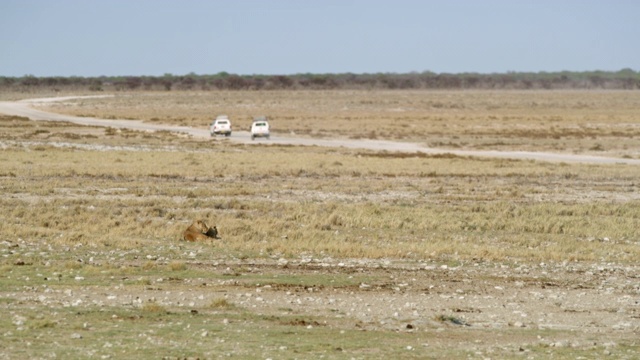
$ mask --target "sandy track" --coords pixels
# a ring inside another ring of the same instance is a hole
[[[420,152],[430,154],[452,154],[462,156],[474,156],[560,162],[640,165],[640,160],[594,156],[589,155],[518,151],[486,151],[454,150],[430,148],[420,144],[382,140],[352,139],[324,139],[276,136],[272,136],[269,142],[274,144],[352,148],[406,152]],[[142,131],[167,131],[186,134],[198,138],[210,138],[209,130],[181,126],[151,124],[135,120],[111,119],[101,119],[89,117],[80,117],[58,114],[35,109],[31,105],[41,103],[87,98],[104,97],[110,95],[100,95],[96,96],[43,98],[37,99],[31,99],[14,102],[0,102],[0,113],[25,117],[38,121],[64,121],[82,125],[121,128]],[[244,131],[235,131],[230,138],[231,141],[243,143],[252,143],[249,132]]]

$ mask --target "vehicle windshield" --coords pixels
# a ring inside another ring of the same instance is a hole
[[[217,121],[218,124],[224,125],[228,124],[228,121],[224,121],[224,120],[222,121]]]

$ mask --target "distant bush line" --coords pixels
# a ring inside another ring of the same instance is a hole
[[[522,90],[559,89],[616,89],[633,90],[640,89],[640,73],[629,68],[614,72],[599,71],[579,72],[541,72],[535,73],[515,72],[486,74],[474,73],[464,73],[454,74],[426,72],[419,73],[331,74],[259,75],[240,75],[223,72],[211,75],[199,75],[192,73],[186,75],[140,76],[61,77],[38,77],[31,75],[20,77],[0,77],[0,91],[32,91],[46,89],[57,91],[70,90],[109,91],[141,91],[226,90],[283,90],[388,89],[422,89],[445,90],[474,89],[518,89]]]

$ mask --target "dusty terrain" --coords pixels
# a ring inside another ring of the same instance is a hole
[[[223,243],[201,244],[138,236],[133,246],[57,242],[53,236],[13,237],[5,224],[0,244],[0,307],[4,315],[0,325],[0,358],[118,358],[134,356],[145,358],[358,358],[598,358],[637,359],[640,355],[640,267],[636,260],[611,255],[590,261],[523,261],[514,257],[495,262],[480,257],[364,258],[322,256],[321,252],[292,256],[274,253],[254,257],[228,250]],[[276,136],[273,144],[336,146],[365,149],[533,159],[585,164],[599,173],[614,170],[605,166],[620,166],[632,175],[640,160],[579,154],[503,151],[439,150],[408,142],[352,139],[337,140]],[[561,182],[557,190],[540,193],[541,200],[560,203],[636,204],[637,184],[628,175],[597,178],[598,194],[585,182]],[[73,207],[76,201],[88,209],[121,190],[110,182],[119,176],[103,175],[84,185],[88,190],[61,186],[41,194],[27,188],[6,196],[25,204],[53,203],[64,200],[60,208]],[[207,130],[122,120],[71,117],[34,110],[21,103],[0,103],[0,112],[29,117],[35,120],[59,120],[78,124],[183,132],[195,138],[208,138]],[[71,125],[60,132],[99,135],[67,144],[60,140],[46,140],[47,146],[84,151],[119,152],[126,163],[126,153],[167,149],[147,145],[101,146],[101,130]],[[316,186],[271,193],[248,193],[243,197],[281,203],[299,202],[322,193],[325,183]],[[636,255],[640,233],[614,239],[604,236],[578,240],[577,246],[610,246],[612,253]],[[20,180],[37,184],[29,166],[38,161],[34,157],[19,164],[30,172],[1,171],[4,191]],[[21,148],[43,155],[43,144],[17,139],[3,139],[3,150]],[[370,195],[373,202],[384,202],[387,198],[417,198],[415,193],[402,194],[401,183],[415,181],[399,177],[397,191]],[[354,191],[354,195],[328,193],[323,196],[330,201],[359,202],[365,195]],[[544,247],[563,231],[536,235]],[[240,144],[249,143],[247,134],[238,130],[232,140]],[[198,185],[198,174],[181,179],[187,186]],[[460,208],[473,201],[473,189],[464,194]],[[230,206],[229,212],[242,221],[244,209]],[[11,214],[5,221],[19,224],[21,214]],[[221,226],[222,242],[235,236]],[[435,193],[436,205],[453,201]],[[171,176],[157,174],[157,182],[171,180]],[[268,180],[256,177],[255,182],[263,186]],[[73,172],[71,178],[87,176]],[[474,246],[463,242],[454,246]]]
[[[555,153],[540,151],[491,151],[442,149],[428,147],[422,144],[383,140],[355,139],[324,139],[290,136],[271,136],[271,143],[275,144],[357,148],[376,150],[411,152],[421,152],[429,154],[443,154],[447,153],[462,156],[476,156],[563,162],[602,163],[615,163],[640,165],[640,160],[635,159],[579,154]],[[82,125],[121,128],[143,131],[167,131],[186,134],[198,138],[210,138],[208,129],[197,128],[185,126],[163,125],[134,120],[116,119],[102,119],[59,114],[33,109],[34,105],[78,99],[84,97],[60,97],[56,98],[31,99],[15,102],[0,102],[0,113],[11,115],[25,116],[34,120],[55,121],[65,121]],[[234,142],[251,143],[248,131],[235,131],[231,138]],[[103,97],[99,96],[85,96],[89,99]]]
[[[55,286],[56,278],[45,281],[45,285],[29,287],[4,287],[2,297],[13,301],[3,306],[14,325],[4,329],[5,348],[0,353],[8,357],[19,352],[13,339],[29,322],[19,311],[25,306],[44,306],[51,309],[70,308],[78,314],[99,307],[108,314],[116,309],[135,309],[152,302],[172,313],[221,316],[209,306],[218,299],[223,299],[237,309],[224,312],[213,328],[222,327],[215,335],[201,335],[213,329],[207,322],[184,332],[198,338],[210,336],[210,341],[228,341],[231,347],[219,352],[200,344],[200,356],[211,358],[223,356],[293,358],[305,357],[303,347],[283,339],[279,346],[255,351],[240,345],[241,340],[233,334],[245,326],[274,327],[251,319],[231,320],[237,312],[247,312],[291,325],[296,336],[324,336],[331,348],[322,350],[314,349],[312,355],[333,358],[377,358],[389,353],[398,358],[460,357],[481,358],[608,358],[633,359],[638,357],[638,337],[640,330],[640,275],[636,266],[563,264],[507,265],[472,263],[450,266],[433,262],[415,263],[346,259],[340,260],[312,258],[268,260],[198,259],[191,248],[193,258],[187,266],[203,271],[199,277],[187,278],[148,275],[142,286],[126,286],[126,277],[111,283],[116,286],[83,285],[85,276],[74,276],[76,285]],[[92,320],[90,327],[63,333],[66,341],[80,335],[87,340],[98,337],[99,320]],[[351,346],[347,340],[353,331],[371,335],[373,342]],[[91,258],[77,257],[97,267],[108,255],[94,252]],[[318,284],[313,280],[319,276],[337,281],[354,280],[352,284]],[[117,261],[121,267],[140,266],[138,262]],[[153,258],[152,251],[135,252],[142,258]],[[385,334],[393,335],[393,340],[373,340]],[[3,242],[4,255],[12,243]],[[165,354],[177,354],[170,348],[164,348]],[[102,349],[101,354],[118,354]],[[159,326],[151,322],[147,330]],[[26,250],[21,246],[11,252]],[[323,335],[315,334],[321,327]]]

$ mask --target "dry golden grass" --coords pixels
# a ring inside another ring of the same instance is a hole
[[[206,246],[218,247],[222,253],[250,256],[296,257],[304,254],[351,258],[396,258],[468,261],[601,261],[634,262],[640,255],[637,220],[640,216],[637,167],[624,165],[586,165],[462,157],[447,155],[401,154],[341,149],[242,145],[185,139],[162,133],[154,135],[35,122],[6,117],[0,120],[2,150],[0,154],[1,220],[0,236],[5,240],[110,247],[126,250],[178,242],[184,227],[199,217],[217,226],[222,239]],[[184,270],[184,263],[174,262],[167,266],[174,271]]]
[[[237,130],[248,128],[254,116],[265,115],[272,119],[273,133],[321,137],[370,138],[390,139],[425,143],[430,146],[457,149],[472,149],[521,150],[588,153],[601,155],[606,154],[636,158],[640,156],[638,150],[640,93],[635,91],[401,91],[213,91],[209,92],[193,92],[117,93],[115,98],[87,99],[47,105],[47,109],[68,114],[106,118],[140,119],[151,122],[191,126],[205,128],[215,115],[224,113],[230,116]]]
[[[177,241],[183,227],[198,217],[218,226],[223,241],[215,244],[231,251],[262,256],[275,255],[295,256],[305,252],[342,257],[385,257],[485,259],[564,260],[633,259],[637,254],[637,168],[633,166],[572,165],[508,160],[468,158],[446,155],[402,154],[339,149],[233,145],[179,138],[167,133],[150,134],[26,121],[19,118],[4,118],[1,138],[4,150],[0,153],[3,219],[2,233],[10,238],[45,239],[60,243],[85,243],[134,248],[154,241]],[[272,118],[275,131],[315,136],[378,137],[426,142],[436,146],[474,148],[575,151],[637,157],[638,105],[640,98],[637,92],[431,92],[424,91],[276,92],[230,92],[119,94],[114,98],[81,100],[51,105],[52,110],[73,114],[109,118],[127,118],[204,127],[215,113],[228,113],[238,129],[248,125],[253,115],[264,114]]]

